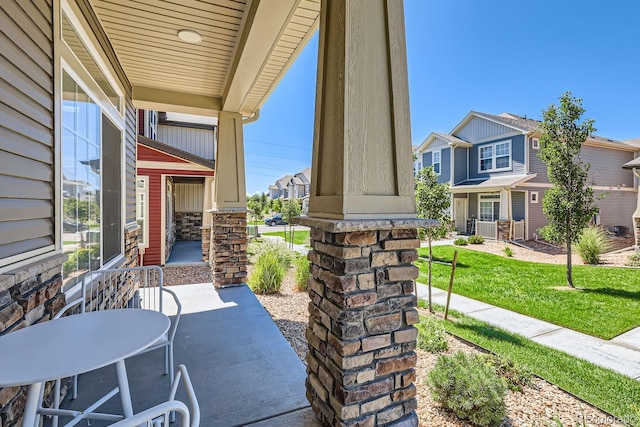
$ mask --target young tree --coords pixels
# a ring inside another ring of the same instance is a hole
[[[584,228],[599,210],[594,198],[593,188],[586,183],[590,165],[582,162],[580,158],[580,149],[590,134],[595,131],[593,119],[579,120],[586,110],[582,106],[582,99],[576,98],[568,91],[560,96],[558,106],[552,104],[543,113],[542,132],[538,156],[547,165],[547,173],[552,186],[543,196],[543,213],[547,216],[548,223],[541,231],[546,240],[565,243],[567,252],[567,286],[575,288],[572,277],[572,244],[578,240]]]
[[[433,313],[431,292],[432,276],[432,239],[436,239],[443,238],[450,229],[450,218],[447,212],[450,206],[450,197],[448,184],[440,184],[437,182],[438,176],[432,167],[426,167],[417,172],[415,179],[415,188],[417,216],[420,218],[425,218],[434,219],[439,221],[439,225],[423,229],[428,241],[429,252],[428,269],[428,302],[429,310]]]
[[[247,202],[247,206],[253,218],[254,222],[254,226],[257,226],[257,221],[262,219],[266,206],[262,202],[261,195],[254,195],[249,198]]]
[[[291,219],[295,217],[300,215],[301,211],[301,207],[297,200],[289,199],[284,204],[282,208],[282,217],[289,225],[290,234],[289,237],[290,248],[293,249],[293,236],[294,238],[293,224],[291,224]],[[287,240],[286,235],[286,226],[285,229],[285,241]]]

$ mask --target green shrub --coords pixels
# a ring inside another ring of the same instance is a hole
[[[262,254],[266,252],[273,252],[285,268],[288,269],[291,264],[293,256],[293,252],[288,249],[285,244],[277,241],[269,240],[265,240],[256,244],[250,244],[251,250],[247,252],[251,254],[250,261],[255,264]]]
[[[299,256],[294,259],[294,265],[296,269],[295,275],[296,289],[299,291],[307,291],[307,283],[311,275],[310,268],[310,264],[308,260],[305,256]]]
[[[503,250],[503,251],[507,257],[513,257],[513,251],[509,246],[505,246]]]
[[[491,366],[496,370],[497,374],[505,380],[509,389],[513,391],[522,392],[524,387],[533,385],[533,372],[527,368],[515,365],[512,360],[507,357],[488,353],[480,356]]]
[[[454,244],[460,246],[464,246],[468,244],[467,240],[464,238],[460,237],[456,239],[455,238]]]
[[[633,266],[637,267],[640,266],[640,253],[633,253],[635,254],[631,254],[627,259],[626,265],[629,266]]]
[[[441,352],[448,350],[448,343],[445,329],[442,321],[433,316],[420,317],[420,321],[416,326],[418,330],[417,343],[417,348],[434,353]]]
[[[612,249],[612,244],[606,231],[604,228],[597,226],[590,226],[584,229],[577,243],[577,249],[579,254],[585,263],[590,264],[598,264],[600,260],[600,255]]]
[[[417,233],[418,239],[422,241],[426,240],[427,236],[427,233],[425,228],[418,228],[418,232]]]
[[[476,426],[498,426],[506,414],[506,406],[504,400],[507,388],[503,379],[498,376],[494,368],[485,362],[483,358],[477,355],[469,355],[463,352],[458,352],[451,356],[443,355],[439,357],[433,369],[428,375],[426,382],[430,389],[433,399],[454,413],[458,418],[468,420]]]
[[[100,249],[99,245],[94,244],[89,246],[88,248],[82,248],[78,249],[69,255],[68,260],[63,265],[63,273],[66,277],[72,272],[76,270],[97,270],[99,266]]]
[[[251,289],[256,293],[263,294],[274,293],[278,293],[280,289],[288,267],[289,266],[284,264],[278,250],[266,250],[259,255],[254,265],[254,269],[248,281]]]
[[[473,244],[482,244],[484,243],[484,239],[482,236],[478,235],[472,235],[468,237],[468,243]]]

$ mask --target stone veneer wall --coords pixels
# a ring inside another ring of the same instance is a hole
[[[210,262],[210,258],[211,238],[210,239],[211,231],[211,227],[201,227],[200,232],[201,230],[201,237],[202,257],[202,261],[206,262]]]
[[[0,335],[21,329],[27,326],[49,320],[65,305],[65,296],[62,290],[62,266],[67,258],[66,254],[59,254],[46,259],[6,273],[0,276]],[[27,387],[9,387],[0,390],[0,427],[10,427],[20,425],[26,399]],[[138,262],[137,225],[125,231],[125,247],[124,260],[120,267],[136,267]],[[46,383],[44,406],[51,406],[53,401],[53,382]],[[63,384],[62,392],[63,398],[66,393],[68,384]]]
[[[372,222],[367,231],[333,232],[313,227],[312,223],[302,223],[311,226],[311,242],[313,249],[309,254],[312,276],[308,284],[311,301],[309,305],[310,318],[306,334],[309,346],[307,357],[307,396],[317,417],[326,425],[355,426],[417,426],[415,375],[417,329],[412,325],[418,322],[417,299],[413,292],[419,269],[411,264],[418,258],[416,249],[420,245],[415,228],[405,229],[375,230],[376,222]]]
[[[203,212],[176,212],[176,239],[179,240],[191,240],[189,241],[201,240],[202,213]]]
[[[217,287],[243,284],[246,280],[247,274],[247,216],[246,211],[220,211],[212,213],[212,223],[210,239],[211,244],[210,249],[213,283]]]
[[[497,240],[500,241],[505,241],[510,240],[511,236],[511,221],[509,220],[497,220]]]
[[[634,217],[633,220],[634,220],[635,238],[636,251],[640,251],[640,217]]]
[[[0,335],[21,329],[28,326],[49,320],[65,305],[65,296],[62,292],[62,265],[66,260],[66,255],[59,254],[12,271],[0,275]],[[21,419],[26,401],[27,387],[9,387],[0,390],[0,425],[6,427],[21,425]],[[45,389],[45,396],[50,396],[52,389],[52,382]],[[2,349],[2,351],[11,351],[11,349]]]

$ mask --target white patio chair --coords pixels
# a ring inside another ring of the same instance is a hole
[[[137,309],[148,309],[163,312],[167,309],[164,299],[165,294],[171,295],[176,309],[171,320],[171,325],[166,335],[156,342],[138,354],[142,354],[157,349],[164,348],[165,354],[165,375],[170,375],[172,380],[174,373],[173,342],[181,313],[181,304],[175,292],[163,286],[163,270],[157,266],[146,266],[115,269],[98,270],[87,274],[82,281],[81,296],[63,307],[54,318],[58,318],[74,310],[80,313],[101,310],[126,308]],[[54,387],[54,408],[58,410],[60,403],[60,380],[56,380]],[[76,375],[73,379],[73,400],[77,397],[78,384]],[[57,417],[53,417],[52,427],[58,427]]]
[[[139,413],[134,416],[112,424],[112,427],[135,427],[139,426],[156,427],[164,427],[169,426],[172,412],[177,412],[180,416],[180,423],[175,426],[188,427],[199,427],[200,423],[200,411],[198,402],[185,365],[179,365],[178,370],[174,379],[170,395],[169,400]],[[181,378],[183,378],[186,392],[189,402],[190,409],[182,402],[175,399],[176,392]]]

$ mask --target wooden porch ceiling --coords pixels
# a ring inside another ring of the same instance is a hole
[[[139,107],[186,113],[215,114],[221,110],[241,112],[245,116],[251,115],[261,106],[318,26],[320,0],[90,0],[133,87],[134,101]],[[177,34],[180,29],[194,30],[202,36],[201,43],[189,44],[179,39]]]

